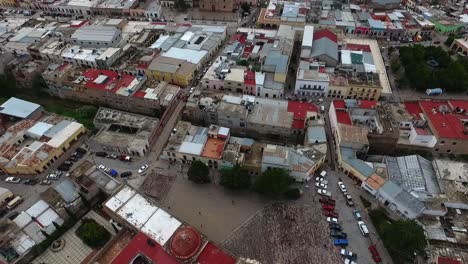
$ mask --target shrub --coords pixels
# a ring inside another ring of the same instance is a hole
[[[360,196],[360,200],[361,200],[365,208],[369,208],[371,205],[371,203],[366,199],[362,196]]]
[[[104,227],[97,223],[94,219],[90,219],[84,218],[82,221],[82,225],[77,229],[76,229],[75,233],[85,244],[94,249],[98,249],[101,248],[110,240],[111,236],[110,232],[105,229]]]
[[[287,198],[296,200],[300,198],[301,194],[301,191],[297,188],[292,188],[288,190],[284,193]]]

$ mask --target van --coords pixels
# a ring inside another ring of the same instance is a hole
[[[325,177],[327,173],[324,169],[320,174],[321,177],[325,178]]]
[[[359,229],[361,232],[363,236],[367,236],[369,235],[369,231],[366,225],[363,221],[358,221],[358,225]]]
[[[17,196],[7,204],[7,208],[10,210],[14,208],[22,202],[24,200],[19,196]]]

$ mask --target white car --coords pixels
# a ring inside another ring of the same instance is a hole
[[[319,189],[318,188],[317,193],[321,195],[328,196],[330,197],[331,195],[331,193],[324,189]]]
[[[316,182],[320,182],[324,180],[324,178],[320,177],[316,177],[315,180]]]
[[[344,264],[356,264],[358,263],[354,261],[349,259],[345,259]]]
[[[21,179],[16,177],[9,177],[5,179],[5,182],[11,183],[15,183],[17,184],[21,182]]]
[[[332,223],[338,223],[338,219],[333,217],[327,217],[327,222]]]
[[[327,189],[327,185],[322,183],[323,182],[317,182],[315,185],[315,186],[323,189]]]
[[[351,259],[356,257],[356,254],[346,249],[341,249],[340,253],[343,257],[348,258],[350,258]]]
[[[147,165],[149,164],[145,164],[141,166],[139,170],[138,168],[138,173],[142,173],[147,170],[149,166]]]
[[[343,193],[347,192],[346,186],[341,182],[338,182],[339,187],[340,189]]]
[[[51,180],[57,180],[61,177],[60,176],[54,173],[49,174],[46,178],[46,179]]]
[[[362,221],[358,221],[358,226],[363,236],[367,236],[369,235],[369,231],[366,224],[364,224],[366,223]]]

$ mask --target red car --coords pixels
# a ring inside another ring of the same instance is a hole
[[[368,248],[371,253],[373,259],[376,263],[380,263],[382,261],[380,256],[375,246],[374,245],[370,245],[372,246],[368,246],[370,247]]]
[[[335,200],[330,198],[320,198],[319,201],[321,203],[331,205],[335,205]]]
[[[333,211],[331,211],[323,210],[323,214],[327,217],[333,217],[338,218],[338,213],[337,213]]]
[[[326,204],[323,204],[322,207],[324,210],[330,211],[334,211],[334,206]]]

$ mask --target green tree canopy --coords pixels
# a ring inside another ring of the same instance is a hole
[[[290,185],[294,182],[294,179],[290,176],[288,172],[282,169],[278,169],[274,168],[275,169],[270,169],[262,173],[255,181],[254,185],[254,189],[258,192],[270,196],[277,197],[283,194],[288,190]]]
[[[245,2],[244,1],[241,5],[242,12],[245,13],[250,13],[250,9],[251,7],[249,3]]]
[[[185,12],[188,8],[187,4],[186,4],[185,0],[175,0],[174,3],[174,8],[180,12]]]
[[[426,245],[426,240],[423,228],[418,225],[414,220],[405,220],[393,221],[389,219],[384,209],[370,210],[370,216],[379,233],[380,237],[392,258],[394,263],[413,263],[414,253],[421,255],[424,253],[424,249]]]
[[[16,81],[13,75],[9,74],[4,74],[6,75],[0,75],[0,88],[1,86],[0,93],[0,97],[3,98],[7,99],[16,95],[17,91],[16,86]]]
[[[111,234],[104,227],[100,225],[93,219],[84,218],[82,221],[82,225],[76,229],[75,233],[85,244],[94,249],[99,249],[103,247],[111,238]]]
[[[245,189],[250,187],[251,183],[250,175],[249,175],[248,171],[236,164],[233,168],[221,170],[221,179],[220,184],[225,187],[227,188],[234,189]]]
[[[296,200],[300,198],[301,194],[301,193],[300,189],[296,188],[292,188],[288,190],[285,193],[285,195],[287,198]]]
[[[203,162],[196,160],[198,161],[193,161],[187,173],[188,175],[189,180],[190,180],[196,183],[208,183],[210,182],[209,173],[209,169]]]
[[[236,64],[242,66],[247,66],[245,67],[249,66],[249,62],[247,60],[243,59],[239,60],[238,61],[237,59]]]
[[[97,107],[90,105],[84,105],[75,110],[76,113],[79,117],[84,118],[94,118],[98,110]]]

